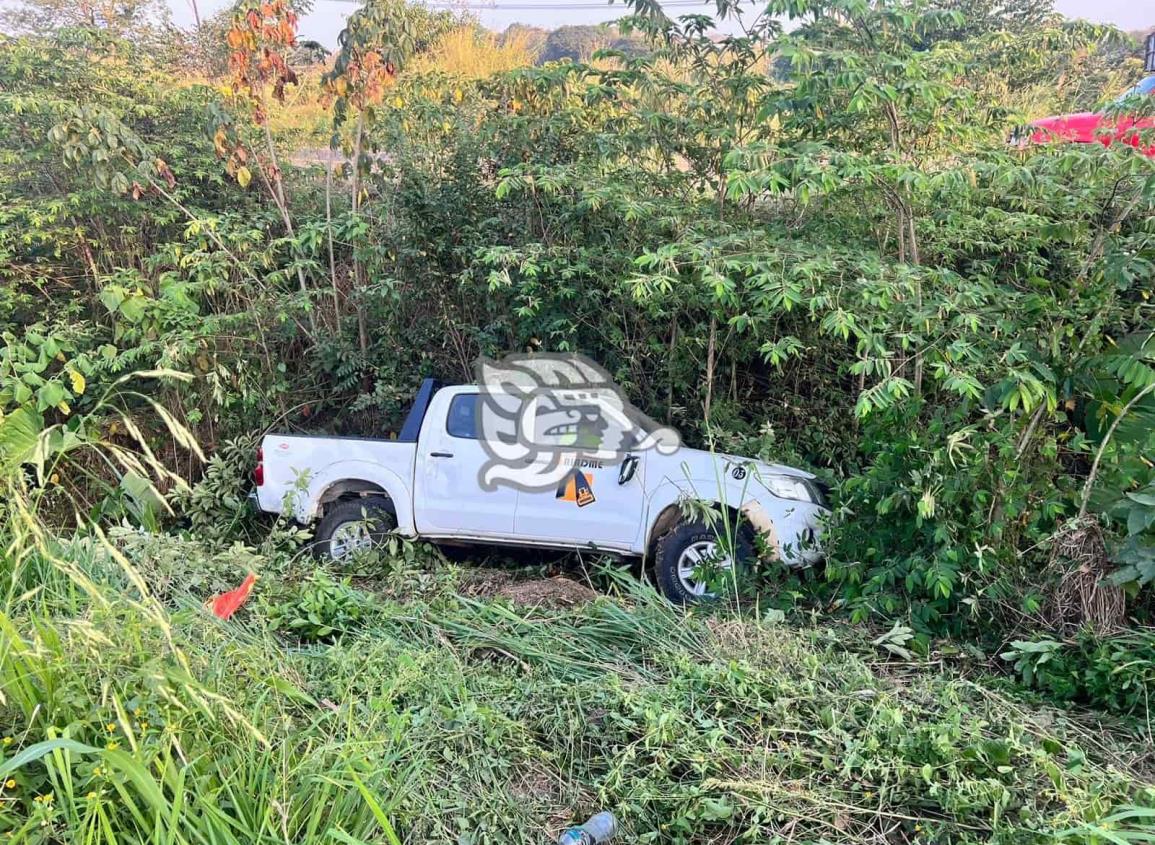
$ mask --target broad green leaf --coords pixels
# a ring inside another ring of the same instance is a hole
[[[12,757],[0,764],[0,780],[4,779],[29,763],[36,761],[57,750],[66,750],[79,754],[103,753],[101,749],[66,738],[57,738],[39,742],[21,750]]]
[[[0,422],[0,454],[6,466],[15,466],[29,461],[35,453],[40,436],[44,429],[44,419],[40,414],[30,408],[22,407],[5,415]]]

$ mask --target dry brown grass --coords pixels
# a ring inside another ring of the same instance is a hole
[[[473,27],[462,27],[448,33],[429,51],[416,58],[410,66],[412,72],[423,73],[438,71],[474,79],[482,78],[521,67],[531,66],[534,62],[534,56],[527,37],[521,34],[514,34],[502,44],[495,34],[485,32]]]
[[[1125,596],[1122,588],[1108,581],[1111,566],[1100,525],[1094,519],[1082,518],[1069,522],[1055,535],[1051,556],[1051,570],[1060,574],[1051,602],[1052,625],[1060,634],[1071,635],[1085,625],[1101,635],[1108,635],[1120,629],[1125,619]]]

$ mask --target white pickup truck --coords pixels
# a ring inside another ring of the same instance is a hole
[[[255,476],[259,508],[278,514],[288,509],[300,523],[317,522],[313,538],[317,554],[338,559],[369,547],[390,531],[434,541],[593,551],[624,557],[647,556],[662,593],[678,603],[692,603],[708,595],[716,573],[753,559],[753,535],[763,535],[766,547],[784,564],[803,567],[822,558],[818,542],[826,509],[822,490],[813,475],[794,468],[687,448],[666,455],[657,450],[625,451],[614,460],[579,460],[567,465],[565,479],[546,490],[484,484],[483,468],[493,457],[479,436],[480,388],[471,385],[443,386],[429,379],[422,386],[399,435],[393,439],[268,434],[263,440]],[[551,460],[548,450],[523,457],[524,464]],[[689,517],[688,499],[714,506]],[[705,519],[702,514],[711,510],[727,518]],[[620,435],[613,442],[630,442]]]

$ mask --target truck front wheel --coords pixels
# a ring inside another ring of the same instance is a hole
[[[655,576],[659,590],[674,603],[685,605],[699,603],[715,599],[719,592],[733,592],[734,586],[754,557],[752,545],[746,530],[731,531],[729,539],[723,526],[711,527],[700,521],[679,523],[659,538],[655,545]]]
[[[338,501],[327,507],[325,514],[317,525],[313,546],[314,553],[318,558],[345,561],[358,554],[380,545],[396,526],[396,519],[390,502],[386,499],[369,497]]]

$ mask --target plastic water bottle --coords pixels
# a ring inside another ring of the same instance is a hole
[[[558,841],[558,845],[606,845],[617,833],[617,822],[613,814],[607,811],[603,811],[596,814],[580,827],[571,828],[562,833]]]

